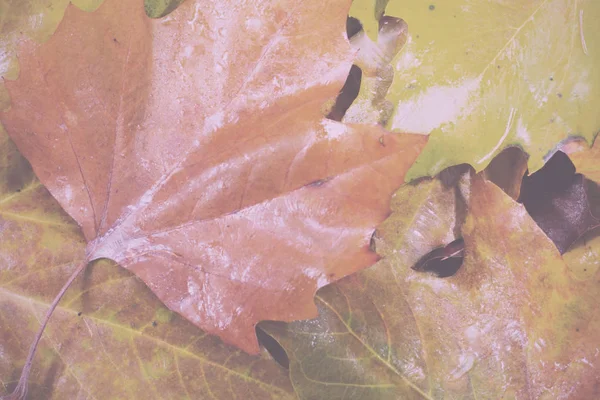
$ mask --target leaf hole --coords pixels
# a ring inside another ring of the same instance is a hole
[[[352,17],[348,16],[346,23],[346,30],[347,38],[349,39],[364,29],[361,23],[357,18]]]
[[[451,277],[456,274],[462,265],[464,258],[464,240],[459,238],[445,246],[435,249],[421,258],[412,268],[415,271],[431,273],[441,278]]]
[[[257,326],[255,329],[259,344],[266,349],[271,356],[279,365],[289,371],[289,359],[286,352],[280,344],[272,337],[264,331],[264,330]]]
[[[588,180],[581,174],[577,173],[574,165],[566,154],[557,150],[541,169],[528,176],[524,176],[521,183],[521,191],[518,201],[524,205],[526,210],[535,222],[554,243],[562,255],[582,239],[587,234],[592,234],[600,225],[600,190],[594,182]]]
[[[362,71],[357,65],[352,65],[344,85],[339,93],[331,110],[327,115],[327,118],[336,121],[341,121],[352,104],[359,94],[362,78]]]

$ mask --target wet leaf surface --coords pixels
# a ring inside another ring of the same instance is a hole
[[[425,247],[434,248],[447,241],[453,227],[447,213],[429,211],[447,201],[431,190],[434,181],[425,180],[408,190],[403,188],[396,195],[393,205],[394,213],[379,230],[378,252],[384,257],[377,265],[320,290],[317,295],[320,318],[286,324],[265,324],[264,328],[285,348],[290,358],[290,372],[293,384],[301,398],[392,399],[475,399],[484,398],[587,399],[597,397],[600,380],[598,335],[600,331],[597,303],[600,294],[597,273],[583,276],[573,270],[597,269],[596,250],[588,249],[567,263],[522,206],[480,176],[474,176],[469,189],[469,214],[462,229],[466,249],[464,263],[455,275],[442,279],[410,269]]]
[[[278,367],[265,352],[257,356],[251,356],[224,344],[214,336],[208,335],[175,313],[169,311],[143,283],[131,273],[108,261],[100,261],[92,264],[70,289],[56,311],[47,329],[34,364],[28,399],[124,398],[135,399],[209,398],[290,399],[296,398],[285,371]],[[49,304],[78,262],[84,258],[85,242],[79,228],[34,176],[27,162],[17,153],[14,145],[2,134],[0,143],[0,395],[6,394],[16,383],[30,343]]]
[[[572,135],[591,141],[600,128],[600,41],[600,26],[592,21],[600,20],[600,3],[594,1],[556,0],[520,0],[480,2],[461,0],[449,0],[442,2],[410,1],[388,2],[385,15],[403,19],[408,26],[408,38],[405,45],[392,62],[394,77],[385,99],[392,104],[392,114],[385,126],[393,131],[431,134],[428,145],[407,176],[408,181],[423,176],[433,176],[449,166],[468,163],[478,171],[483,170],[495,156],[508,146],[521,146],[529,155],[529,170],[533,173],[543,166],[547,155],[564,139]],[[352,8],[374,10],[373,1],[359,1]],[[374,109],[363,109],[364,119],[369,120]],[[372,14],[366,13],[356,18],[373,21]]]
[[[0,116],[7,130],[48,190],[81,227],[87,242],[87,260],[110,258],[139,276],[170,309],[174,310],[203,329],[247,351],[259,352],[253,326],[262,319],[291,320],[316,316],[313,296],[317,288],[372,264],[377,258],[367,247],[374,227],[388,215],[390,194],[402,184],[404,174],[427,139],[419,135],[391,135],[378,128],[343,125],[323,118],[320,107],[339,91],[351,65],[351,51],[343,35],[348,1],[288,3],[273,2],[217,3],[186,2],[162,20],[148,19],[141,0],[107,1],[94,13],[85,13],[70,5],[56,33],[42,46],[25,40],[20,46],[21,74],[17,81],[7,82],[13,107]],[[328,25],[319,22],[322,15],[328,15]]]

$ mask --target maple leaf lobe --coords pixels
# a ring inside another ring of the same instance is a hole
[[[323,119],[319,107],[338,92],[350,66],[351,51],[342,34],[349,2],[299,3],[246,2],[233,8],[223,3],[186,2],[162,21],[147,18],[140,0],[107,0],[95,13],[84,13],[70,6],[55,35],[42,47],[26,42],[21,47],[22,72],[18,80],[7,84],[14,106],[0,116],[8,131],[45,186],[81,227],[87,240],[87,259],[110,258],[132,271],[146,283],[166,305],[200,327],[249,352],[258,352],[254,325],[262,319],[290,320],[314,316],[317,311],[312,299],[315,289],[373,263],[377,257],[367,247],[374,226],[387,216],[390,194],[404,181],[402,177],[427,139],[417,135],[389,135],[379,129],[345,125]],[[333,18],[328,25],[317,22],[324,13]],[[317,188],[306,185],[324,179],[328,181]],[[383,134],[386,146],[379,144]]]

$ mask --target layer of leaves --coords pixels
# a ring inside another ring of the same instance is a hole
[[[202,328],[250,352],[259,351],[253,328],[260,319],[291,320],[316,316],[313,296],[317,288],[372,264],[377,258],[367,247],[373,230],[389,213],[389,195],[403,183],[403,176],[426,140],[418,135],[389,135],[378,129],[347,126],[322,118],[321,105],[337,94],[350,67],[351,51],[343,34],[348,4],[346,0],[327,2],[325,9],[320,2],[248,2],[240,4],[187,2],[163,19],[150,21],[140,0],[108,0],[93,14],[69,7],[58,30],[43,46],[24,41],[19,52],[23,68],[18,81],[8,83],[13,107],[1,116],[10,135],[49,191],[81,227],[88,243],[86,255],[89,260],[108,258],[136,273],[166,305]],[[328,25],[319,22],[323,14],[329,17]]]
[[[353,1],[349,13],[350,17],[358,19],[361,23],[364,30],[369,37],[373,40],[377,39],[379,28],[379,23],[384,14],[387,4],[390,0],[360,0],[358,1]]]
[[[410,269],[421,255],[453,239],[453,212],[446,207],[453,195],[451,188],[442,189],[438,180],[427,180],[398,190],[393,203],[394,213],[379,230],[378,250],[385,258],[373,267],[320,290],[317,295],[320,318],[288,324],[265,324],[264,328],[285,348],[290,359],[290,374],[295,388],[301,398],[392,399],[478,399],[482,398],[581,399],[598,398],[600,350],[597,339],[600,332],[597,303],[600,293],[596,248],[587,249],[566,264],[554,246],[521,205],[478,174],[467,191],[469,208],[466,221],[462,228],[466,249],[464,264],[453,277],[440,278]]]
[[[529,169],[531,173],[541,168],[549,152],[562,140],[570,135],[581,136],[590,142],[600,129],[600,44],[600,26],[593,21],[600,20],[600,3],[594,1],[558,0],[498,0],[477,3],[464,0],[451,0],[443,2],[403,1],[390,2],[384,11],[387,15],[401,18],[408,24],[409,36],[405,47],[392,62],[396,73],[386,98],[394,105],[392,118],[383,118],[388,129],[432,135],[424,152],[409,172],[407,179],[435,175],[448,166],[467,162],[480,172],[504,147],[517,144],[529,154]],[[374,113],[389,113],[385,108],[365,107],[361,112],[368,121]],[[353,7],[373,10],[373,2],[365,0]]]
[[[132,274],[110,262],[102,261],[95,263],[76,281],[56,311],[45,333],[32,373],[29,394],[30,399],[121,398],[137,399],[210,398],[295,399],[286,371],[274,364],[268,355],[250,356],[223,344],[216,338],[201,332],[198,328],[164,307],[146,286]],[[26,161],[17,153],[14,145],[2,134],[0,141],[0,298],[0,394],[7,392],[15,385],[30,343],[49,304],[77,264],[84,258],[85,242],[76,223],[61,210],[60,206],[34,176]]]

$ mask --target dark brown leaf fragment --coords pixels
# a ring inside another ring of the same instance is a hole
[[[562,255],[565,253],[578,238],[600,225],[600,217],[593,212],[594,207],[590,200],[594,201],[595,196],[590,196],[590,190],[595,185],[581,174],[577,174],[574,166],[566,154],[558,151],[546,164],[543,168],[531,175],[523,178],[519,202],[524,204],[528,212],[538,225],[554,243]]]

